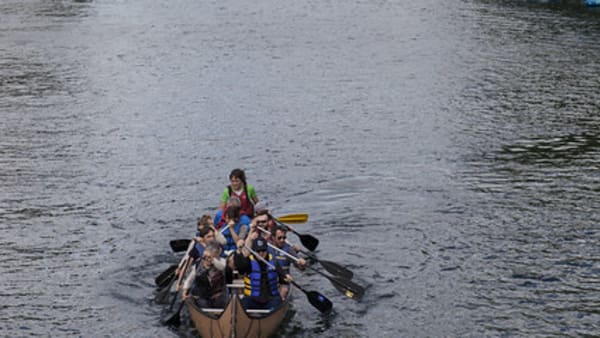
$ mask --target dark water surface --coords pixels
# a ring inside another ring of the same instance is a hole
[[[296,280],[310,289],[321,291],[334,302],[335,313],[323,317],[300,296],[279,335],[300,337],[581,336],[600,334],[600,66],[600,12],[570,2],[546,4],[527,1],[287,1],[51,1],[0,1],[0,336],[112,336],[161,337],[193,335],[192,329],[170,330],[158,324],[162,307],[154,302],[154,277],[177,259],[167,246],[170,239],[190,236],[197,216],[215,209],[231,168],[243,167],[260,195],[280,214],[308,212],[311,220],[297,229],[320,238],[319,256],[348,265],[368,291],[360,303],[343,297],[320,275],[296,273]]]

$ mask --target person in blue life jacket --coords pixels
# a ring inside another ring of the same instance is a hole
[[[245,246],[236,252],[234,259],[235,265],[239,273],[244,275],[244,296],[241,301],[245,309],[264,309],[273,310],[279,307],[282,303],[282,299],[279,293],[278,288],[281,282],[290,282],[294,279],[288,274],[286,275],[278,264],[273,255],[268,252],[268,248],[267,241],[263,238],[258,236],[258,232],[255,231],[250,234],[245,243],[239,243],[249,247],[261,257],[259,258],[255,257]],[[267,265],[264,261],[268,262],[271,266]]]
[[[225,209],[219,209],[216,213],[213,222],[213,224],[216,230],[220,230],[227,224],[227,220],[224,216],[225,211],[230,207],[241,207],[241,201],[235,196],[230,198],[226,204]],[[251,218],[246,215],[240,213],[240,223],[248,225],[251,223]]]
[[[193,239],[196,244],[195,246],[198,247],[199,244],[205,244],[209,241],[202,239],[206,232],[205,228],[214,230],[214,237],[213,239],[217,241],[222,246],[226,244],[226,240],[222,234],[214,227],[213,223],[213,218],[208,214],[204,214],[198,219],[197,224],[197,230]],[[199,256],[201,256],[201,252],[199,250]]]
[[[226,242],[223,247],[225,256],[237,249],[237,244],[240,240],[244,240],[247,236],[249,231],[249,226],[246,220],[242,220],[240,213],[240,207],[236,206],[231,206],[226,209],[224,216],[225,221],[226,219],[226,225],[220,231],[223,236],[226,240]]]
[[[217,231],[211,226],[207,226],[202,228],[197,233],[198,237],[194,237],[194,244],[193,248],[189,251],[189,255],[194,261],[202,257],[204,251],[207,246],[207,244],[213,241],[220,245],[221,250],[220,250],[219,254],[221,254],[223,250],[222,248],[226,243],[226,239],[221,233]]]
[[[298,261],[293,264],[299,269],[304,269],[306,262],[303,258],[299,258],[297,254],[300,249],[297,245],[291,245],[286,241],[287,237],[287,228],[277,225],[272,229],[270,238],[272,243],[272,245],[298,259]],[[269,253],[273,256],[278,264],[282,269],[284,274],[290,274],[290,267],[292,260],[287,256],[279,251],[269,247],[268,249]],[[282,280],[279,290],[282,299],[286,299],[289,292],[290,284]]]

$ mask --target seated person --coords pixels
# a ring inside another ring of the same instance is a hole
[[[222,194],[220,208],[224,209],[226,204],[232,197],[236,197],[240,200],[241,214],[246,215],[250,217],[254,217],[254,205],[259,202],[257,195],[253,186],[246,183],[245,172],[241,169],[237,168],[232,170],[229,176],[230,182],[231,184],[226,187]]]
[[[185,272],[188,272],[190,267],[197,259],[202,257],[204,251],[207,244],[215,240],[221,244],[225,243],[225,238],[219,233],[215,231],[211,224],[208,226],[200,226],[193,240],[193,244],[188,250],[182,259],[179,266],[176,271],[178,278],[176,286],[176,291],[180,290],[181,281],[185,274]]]
[[[226,283],[224,271],[225,267],[224,259],[219,257],[220,253],[220,245],[214,241],[208,243],[201,257],[201,261],[197,262],[196,266],[188,276],[183,287],[183,299],[186,300],[190,295],[194,298],[197,305],[202,308],[222,308],[225,306],[226,288]]]
[[[224,245],[228,242],[221,232],[220,232],[215,229],[211,222],[212,218],[208,215],[204,215],[201,219],[201,221],[204,217],[204,223],[201,224],[199,220],[198,229],[193,239],[195,244],[193,249],[187,253],[195,259],[196,259],[202,256],[203,250],[207,243],[211,242],[216,240],[220,245]],[[196,252],[194,253],[194,249]]]
[[[306,262],[303,258],[298,258],[298,257],[299,247],[290,245],[286,240],[287,238],[287,228],[277,225],[272,229],[271,234],[272,245],[281,250],[298,259],[296,264],[294,263],[296,267],[302,269],[306,266]],[[290,268],[291,260],[288,256],[270,247],[268,249],[269,253],[273,256],[278,264],[282,269],[284,274],[290,274]],[[279,289],[282,299],[286,299],[289,292],[289,283],[285,282],[281,282],[280,289]]]
[[[250,217],[244,214],[241,214],[241,203],[240,199],[234,196],[230,198],[224,208],[220,208],[215,215],[213,222],[215,229],[219,230],[228,223],[226,219],[225,219],[224,215],[228,207],[240,207],[240,223],[244,224],[249,225],[251,221]]]
[[[257,227],[259,227],[261,231],[259,231],[259,237],[263,237],[268,241],[270,241],[271,233],[271,229],[273,226],[273,222],[270,218],[270,214],[266,213],[258,213],[256,217],[251,220],[250,226],[253,231]]]
[[[240,207],[236,206],[232,206],[227,208],[224,215],[224,219],[226,220],[226,225],[220,230],[221,234],[225,237],[226,241],[223,248],[224,250],[224,255],[227,255],[231,252],[236,250],[238,241],[246,239],[249,229],[248,224],[243,220],[240,215]]]
[[[257,257],[244,246],[239,252],[236,252],[234,259],[235,265],[240,274],[245,274],[244,281],[245,286],[244,291],[245,296],[242,300],[242,305],[247,309],[266,309],[273,310],[280,306],[282,302],[278,289],[280,281],[284,281],[288,282],[292,280],[290,275],[284,275],[282,269],[278,265],[272,254],[269,255],[267,241],[258,235],[258,231],[253,231],[244,244],[251,248],[261,257]]]

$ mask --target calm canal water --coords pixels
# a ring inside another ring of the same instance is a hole
[[[323,317],[299,295],[279,336],[292,337],[590,336],[600,334],[600,104],[600,12],[571,1],[350,1],[118,1],[7,1],[0,4],[0,336],[171,337],[195,335],[189,327],[174,331],[158,324],[163,305],[155,304],[153,278],[177,259],[167,241],[191,235],[196,217],[216,209],[230,169],[242,166],[259,194],[279,215],[307,211],[311,219],[297,229],[320,238],[319,256],[349,266],[368,291],[360,303],[343,297],[321,275],[296,272],[296,280],[308,289],[320,291],[333,301],[335,312]]]

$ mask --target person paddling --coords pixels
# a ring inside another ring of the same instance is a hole
[[[297,255],[300,249],[297,245],[292,246],[286,242],[287,236],[287,230],[284,226],[276,225],[271,231],[271,239],[272,245],[294,257],[298,258],[294,264],[298,268],[303,270],[306,265],[306,261],[302,258],[299,259]],[[291,266],[290,258],[281,252],[270,247],[269,248],[269,252],[275,259],[278,264],[282,269],[284,274],[290,274],[290,264]],[[290,287],[289,282],[281,281],[279,291],[282,299],[286,300]]]
[[[241,214],[246,215],[251,218],[254,217],[254,205],[259,202],[256,192],[253,186],[247,183],[245,173],[242,169],[237,168],[231,171],[229,178],[231,184],[226,187],[222,194],[220,208],[224,210],[230,197],[237,196],[241,202]]]
[[[260,238],[262,237],[270,241],[271,231],[275,224],[272,218],[269,214],[267,208],[261,209],[257,208],[256,217],[253,218],[250,224],[251,231],[255,231],[258,228],[260,228],[258,233]]]
[[[224,246],[224,255],[226,255],[233,251],[237,249],[237,244],[240,239],[242,240],[246,239],[249,230],[249,226],[243,222],[240,213],[240,207],[234,206],[229,206],[225,212],[224,217],[227,225],[220,231],[226,240],[226,244]]]
[[[182,278],[184,277],[184,272],[189,271],[190,266],[200,258],[202,257],[206,247],[210,242],[214,242],[220,247],[225,242],[225,238],[221,234],[216,232],[212,226],[204,226],[196,233],[197,237],[194,237],[193,243],[194,243],[183,258],[180,264],[181,268],[178,268],[176,272],[178,279],[176,286],[176,291],[178,291],[180,287]],[[222,254],[220,250],[218,254]]]
[[[233,196],[227,201],[225,209],[218,210],[213,221],[215,229],[219,230],[223,228],[227,224],[227,220],[223,216],[227,208],[231,207],[235,207],[240,208],[240,223],[250,225],[251,221],[250,217],[246,215],[241,214],[241,202],[239,198],[235,196]]]
[[[186,300],[191,294],[194,298],[198,306],[202,308],[223,308],[225,305],[225,298],[226,294],[225,289],[226,280],[224,271],[225,269],[225,263],[223,258],[219,258],[220,252],[220,245],[213,241],[208,243],[196,267],[188,276],[183,287],[183,300]]]
[[[272,311],[277,308],[282,304],[282,300],[278,290],[279,282],[290,282],[294,279],[288,274],[284,274],[273,255],[269,254],[267,241],[263,238],[258,236],[258,232],[252,232],[246,240],[243,248],[235,254],[234,258],[235,264],[239,273],[245,275],[244,280],[244,298],[242,298],[242,305],[247,309],[268,309]],[[250,247],[261,257],[256,257],[246,248]],[[269,262],[268,266],[265,262]]]

